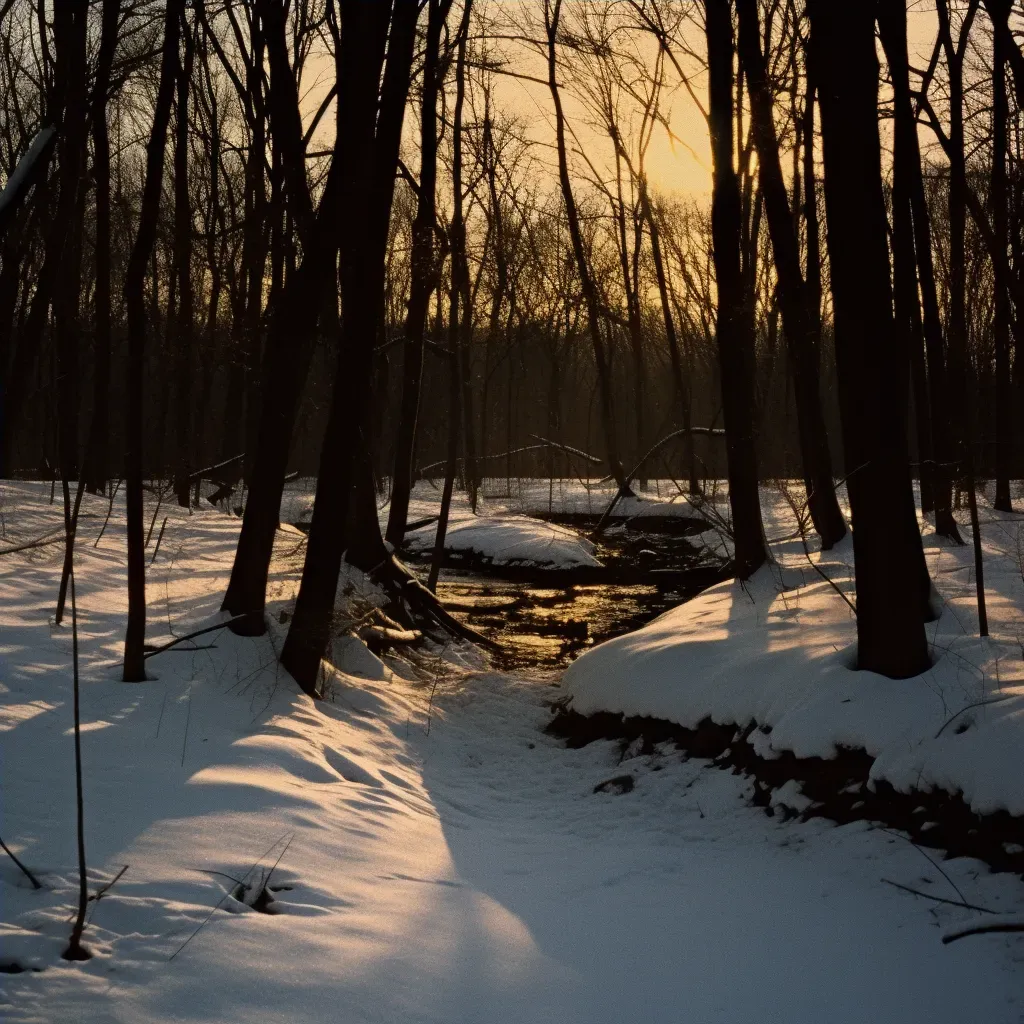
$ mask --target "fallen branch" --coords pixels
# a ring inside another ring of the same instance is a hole
[[[6,548],[0,549],[0,555],[5,555],[50,545],[51,544],[64,541],[66,537],[63,527],[56,535],[45,535],[32,541]]]
[[[402,594],[410,604],[416,604],[450,633],[486,647],[492,650],[501,650],[500,644],[459,621],[447,611],[437,597],[406,567],[393,554],[381,567],[386,569],[392,581],[398,585]]]
[[[1024,932],[1024,921],[1018,919],[1010,921],[995,922],[964,927],[947,933],[942,938],[942,943],[947,944],[972,935],[998,933],[1013,933]]]
[[[96,891],[96,893],[88,897],[89,901],[99,901],[120,879],[127,871],[130,865],[125,864],[115,876]]]
[[[596,539],[601,535],[620,498],[633,496],[629,485],[650,458],[663,446],[672,439],[689,434],[699,434],[711,436],[725,436],[725,430],[721,429],[701,427],[690,427],[679,429],[667,435],[653,445],[625,477],[623,486],[619,487],[606,510],[591,535],[591,539]]]
[[[247,619],[248,615],[243,613],[218,624],[194,631],[158,647],[145,649],[144,658],[149,658],[172,648],[183,642],[221,629],[228,628]]]
[[[213,475],[242,461],[246,457],[244,452],[218,463],[200,469],[195,471],[189,475],[188,480],[190,484],[194,483],[203,479],[212,479],[216,482],[220,482],[219,478]]]
[[[990,914],[997,913],[990,909],[959,900],[954,900],[927,893],[882,877],[881,881],[905,892],[941,903]]]
[[[604,465],[604,460],[578,449],[543,437],[534,433],[528,435],[540,442],[544,446],[556,449],[570,455],[576,456],[596,465]]]

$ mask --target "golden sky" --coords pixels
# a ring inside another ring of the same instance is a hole
[[[649,178],[658,191],[680,195],[707,195],[711,188],[711,156],[706,121],[671,67],[667,76],[662,108],[675,139],[662,127],[655,129],[646,158]],[[518,117],[524,134],[538,144],[533,157],[554,171],[553,141],[554,137],[551,97],[545,85],[501,76],[496,81],[496,103]],[[611,150],[606,136],[591,124],[587,108],[573,94],[572,81],[566,81],[563,91],[564,107],[575,139],[601,173],[609,173]],[[930,57],[938,28],[934,0],[908,0],[908,35],[912,65],[924,66]],[[310,59],[303,81],[303,110],[308,120],[333,81],[333,61],[325,56]],[[538,77],[546,75],[543,63],[525,47],[513,45],[501,47],[516,69]],[[706,78],[698,65],[678,57],[689,75],[693,91],[704,103],[706,95]],[[323,120],[314,147],[329,147],[333,139],[333,110]],[[414,139],[417,126],[413,117],[408,117],[405,131]],[[699,53],[704,49],[697,29],[692,48]],[[586,170],[581,161],[576,160],[577,169]]]

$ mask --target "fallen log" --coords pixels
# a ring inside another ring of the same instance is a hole
[[[596,539],[601,535],[618,502],[621,497],[633,496],[628,485],[636,476],[650,458],[662,447],[671,440],[681,436],[697,434],[711,436],[725,436],[725,430],[717,428],[697,427],[690,427],[676,430],[662,438],[651,447],[625,477],[624,486],[619,488],[598,523],[591,535],[591,539]]]
[[[214,482],[221,483],[222,479],[218,474],[222,471],[241,462],[246,457],[244,452],[230,458],[217,463],[197,470],[189,475],[188,480],[190,484],[194,483],[203,479],[212,479]]]

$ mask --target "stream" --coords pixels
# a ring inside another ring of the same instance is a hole
[[[551,570],[502,566],[474,567],[452,566],[442,570],[437,593],[452,614],[501,644],[502,650],[493,656],[494,665],[504,671],[558,670],[564,668],[588,647],[639,628],[663,612],[691,598],[725,577],[724,563],[708,556],[686,538],[707,526],[703,521],[674,519],[643,521],[642,530],[636,520],[613,523],[597,544],[597,556],[605,568],[581,570]],[[586,516],[539,516],[589,533],[597,521]]]

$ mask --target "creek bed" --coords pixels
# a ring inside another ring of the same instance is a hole
[[[558,670],[564,668],[586,648],[638,628],[665,611],[689,599],[725,577],[725,563],[712,558],[685,538],[704,526],[695,522],[682,530],[677,522],[659,530],[660,524],[645,524],[642,530],[621,523],[608,530],[599,543],[597,555],[604,568],[547,570],[518,566],[469,565],[453,561],[442,571],[437,591],[446,608],[459,619],[500,643],[503,649],[492,657],[495,666],[506,671]]]

